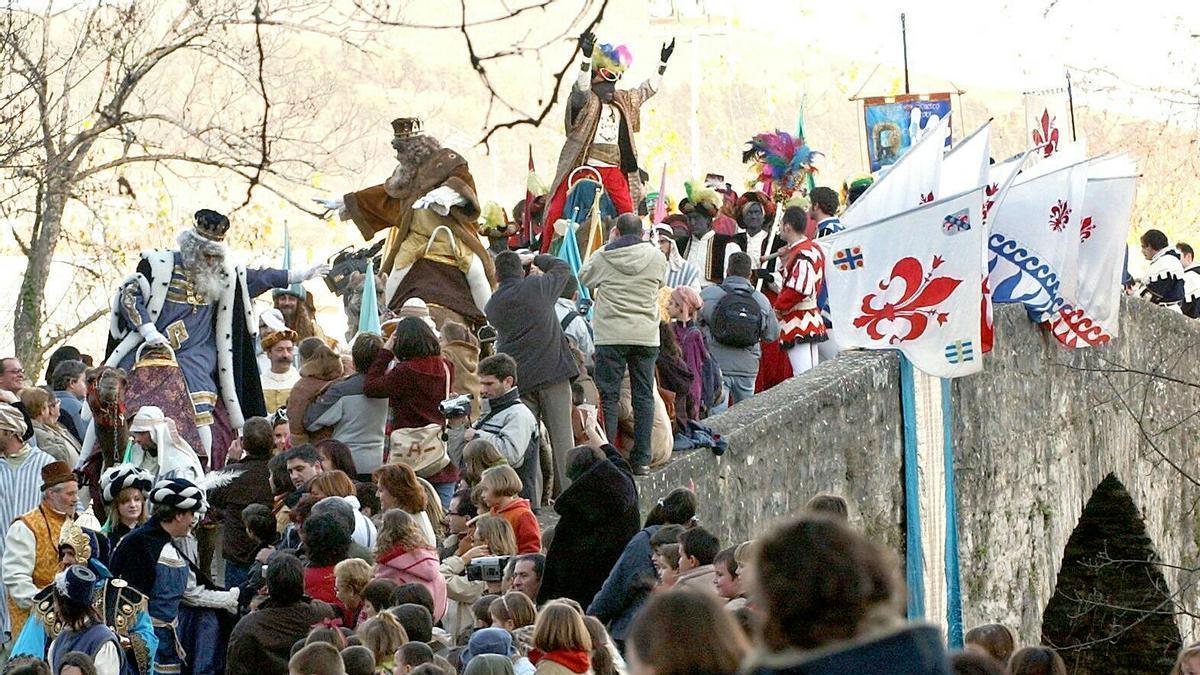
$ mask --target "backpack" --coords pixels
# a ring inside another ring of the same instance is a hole
[[[713,338],[720,344],[731,347],[744,348],[750,347],[760,342],[766,333],[766,321],[760,305],[754,296],[754,290],[741,287],[728,288],[721,286],[727,292],[715,305],[709,327]]]

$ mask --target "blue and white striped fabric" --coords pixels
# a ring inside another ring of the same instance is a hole
[[[906,539],[906,578],[908,590],[908,615],[910,619],[924,619],[943,627],[950,648],[961,648],[963,639],[954,470],[953,465],[953,430],[950,382],[915,370],[908,359],[901,355],[901,377],[904,436],[905,503],[907,528]]]
[[[4,543],[9,525],[17,518],[38,506],[42,502],[41,483],[41,468],[55,461],[48,453],[32,448],[25,460],[19,467],[15,467],[6,459],[0,459],[0,558],[3,554]],[[0,631],[9,631],[10,621],[4,587],[0,583]]]

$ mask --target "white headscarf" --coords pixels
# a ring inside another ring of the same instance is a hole
[[[133,464],[151,471],[156,482],[172,478],[181,478],[194,482],[201,480],[205,473],[195,452],[179,435],[174,421],[166,418],[162,410],[155,406],[144,406],[136,412],[129,429],[130,433],[137,432],[150,432],[157,447],[157,459],[149,455],[139,446],[135,444],[131,458]]]

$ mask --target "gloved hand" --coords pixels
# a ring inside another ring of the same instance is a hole
[[[414,202],[412,209],[428,208],[443,216],[447,216],[451,207],[464,204],[466,200],[459,193],[446,185],[436,188]]]
[[[660,61],[662,64],[666,64],[673,53],[675,46],[675,38],[668,44],[663,44],[660,55]]]
[[[288,279],[289,283],[297,283],[328,275],[332,267],[324,262],[303,270],[290,270]]]
[[[585,58],[590,58],[594,48],[596,39],[594,33],[587,31],[582,34],[580,38],[580,47],[582,54]]]
[[[339,197],[339,198],[330,199],[314,198],[313,201],[318,204],[329,210],[339,210],[345,207],[344,199]]]
[[[150,346],[161,346],[170,344],[168,339],[158,331],[156,327],[151,323],[145,323],[138,327],[138,332],[143,338],[146,344]]]

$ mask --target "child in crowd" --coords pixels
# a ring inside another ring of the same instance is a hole
[[[713,562],[719,550],[719,539],[702,527],[695,527],[683,533],[679,538],[680,554],[678,586],[715,594]]]
[[[395,655],[395,675],[408,675],[416,668],[424,664],[433,662],[434,656],[432,649],[426,644],[422,642],[413,641],[403,644]]]
[[[383,675],[391,675],[395,666],[395,655],[397,651],[404,643],[408,642],[408,638],[398,620],[391,614],[387,612],[382,612],[364,622],[357,628],[356,633],[365,648],[370,649],[375,659],[376,673]]]
[[[483,472],[480,484],[483,489],[483,498],[492,514],[504,518],[512,527],[516,538],[519,554],[540,552],[541,538],[540,526],[530,507],[529,501],[517,496],[521,491],[523,485],[515,470],[505,465],[491,468]]]
[[[510,633],[522,627],[534,624],[536,617],[536,609],[532,601],[523,593],[515,591],[510,591],[504,595],[494,598],[489,607],[489,611],[492,621],[491,625],[505,629]]]
[[[337,563],[334,568],[335,578],[335,589],[338,599],[345,609],[343,617],[343,625],[352,629],[356,627],[361,619],[366,618],[361,616],[364,608],[364,600],[363,595],[366,587],[371,580],[371,568],[368,563],[358,558],[350,558]]]
[[[374,675],[376,669],[374,656],[370,649],[360,645],[348,647],[341,651],[341,655],[345,669],[346,675]]]
[[[383,612],[392,606],[394,593],[398,586],[396,582],[389,579],[374,579],[364,587],[362,595],[362,619],[369,619]]]
[[[667,543],[656,547],[653,562],[658,574],[658,582],[654,589],[656,591],[664,591],[674,587],[679,578],[680,548],[678,543]]]
[[[390,579],[400,584],[409,583],[419,583],[427,587],[434,600],[433,617],[436,622],[446,613],[446,581],[439,571],[439,561],[434,548],[428,544],[417,523],[409,514],[401,509],[391,509],[384,513],[378,535],[375,554],[377,562],[374,572],[374,577]]]
[[[739,571],[740,567],[735,555],[739,547],[730,547],[720,551],[714,559],[713,564],[714,575],[713,582],[717,595],[726,600],[726,609],[734,611],[746,605],[747,601],[743,591]]]
[[[507,464],[506,460],[490,441],[480,438],[475,438],[463,445],[463,466],[462,479],[467,487],[474,487],[479,484],[484,471],[490,468]]]
[[[317,643],[308,645],[301,649],[292,656],[289,662],[289,675],[347,675],[340,652],[332,646],[326,643]]]
[[[593,675],[617,675],[625,672],[625,665],[602,623],[594,617],[585,615],[583,618],[592,642],[591,663]]]
[[[537,668],[536,672],[545,675],[564,675],[588,673],[591,668],[592,641],[580,612],[567,603],[555,600],[546,604],[539,613],[534,628],[533,649],[530,653],[530,660]]]
[[[494,623],[490,610],[492,603],[501,597],[495,594],[485,594],[473,603],[472,610],[474,617],[474,630],[493,627]]]

